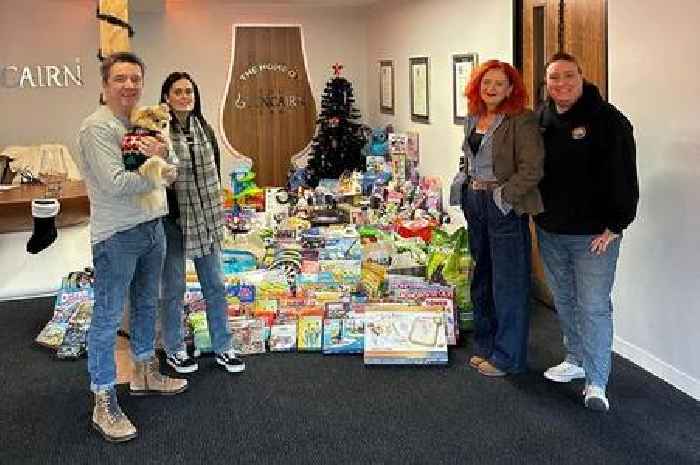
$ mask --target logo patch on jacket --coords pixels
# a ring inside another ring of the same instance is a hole
[[[578,140],[583,139],[586,135],[586,130],[585,126],[581,126],[579,127],[573,128],[571,132],[572,137],[574,140]]]

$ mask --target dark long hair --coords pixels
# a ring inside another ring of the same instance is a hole
[[[197,84],[187,72],[181,72],[173,72],[168,75],[162,85],[160,99],[160,103],[167,103],[167,97],[174,83],[182,79],[186,79],[192,84],[194,95],[194,106],[191,114],[198,119],[203,127],[207,124],[202,114],[201,107],[201,102],[199,90]],[[170,120],[175,124],[179,124],[173,113],[171,108],[172,119]]]

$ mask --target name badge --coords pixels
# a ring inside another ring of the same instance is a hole
[[[574,140],[578,140],[583,139],[586,135],[586,129],[583,125],[579,127],[573,128],[571,132],[572,137]]]

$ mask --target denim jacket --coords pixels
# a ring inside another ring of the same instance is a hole
[[[465,156],[467,173],[469,177],[487,181],[495,181],[497,180],[493,172],[493,135],[495,131],[500,125],[504,118],[504,114],[499,114],[492,123],[482,138],[479,149],[476,154],[474,154],[468,141],[469,136],[477,125],[478,117],[471,114],[466,118],[464,128],[465,136],[462,146],[462,150]]]

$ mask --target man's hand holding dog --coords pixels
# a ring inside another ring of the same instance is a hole
[[[146,136],[139,138],[138,142],[139,146],[139,150],[147,157],[157,156],[161,158],[167,159],[168,149],[166,142],[160,137]]]

